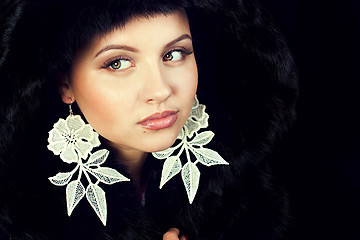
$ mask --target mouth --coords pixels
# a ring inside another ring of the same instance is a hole
[[[138,122],[138,124],[147,129],[154,130],[158,130],[168,128],[172,126],[176,121],[178,117],[178,112],[174,111],[165,111],[161,113],[156,113],[149,116]]]

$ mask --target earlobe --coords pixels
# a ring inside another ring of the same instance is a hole
[[[68,97],[64,95],[60,96],[62,97],[62,101],[67,104],[70,104],[74,102],[74,99],[70,97]]]
[[[67,104],[70,104],[74,102],[75,100],[74,96],[71,89],[68,79],[63,75],[61,74],[59,74],[58,79],[58,89],[61,96],[63,102]]]

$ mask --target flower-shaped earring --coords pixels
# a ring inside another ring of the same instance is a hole
[[[69,172],[60,172],[54,176],[49,178],[50,182],[58,186],[63,186],[67,185],[66,190],[67,211],[69,216],[80,201],[85,196],[97,215],[105,226],[106,225],[107,215],[107,207],[105,193],[98,184],[100,183],[111,184],[124,181],[131,181],[113,168],[103,167],[99,166],[104,163],[109,155],[109,151],[105,149],[101,149],[93,153],[90,153],[94,147],[100,146],[99,136],[88,123],[86,125],[79,115],[73,115],[70,103],[69,108],[70,113],[66,120],[60,118],[49,132],[48,143],[47,148],[52,151],[55,155],[60,155],[60,159],[69,164],[73,163],[77,164],[73,170]],[[83,174],[89,183],[86,189],[81,181]],[[70,182],[73,176],[78,171],[77,179]],[[92,182],[95,178],[95,183]],[[93,178],[90,177],[92,174]]]
[[[200,163],[206,166],[219,165],[229,165],[216,151],[202,147],[211,141],[215,134],[211,131],[207,131],[198,133],[199,129],[208,127],[208,120],[209,116],[205,111],[206,106],[199,103],[197,97],[195,97],[192,110],[188,119],[177,138],[181,141],[180,143],[162,151],[152,153],[153,156],[158,159],[166,159],[163,165],[161,180],[160,185],[160,189],[172,178],[180,172],[181,172],[182,179],[187,193],[190,205],[193,201],[198,189],[200,178],[200,172],[196,164]],[[183,166],[180,157],[185,150],[187,161]],[[196,160],[192,161],[190,156],[190,152],[194,155]],[[178,149],[177,154],[173,153]]]

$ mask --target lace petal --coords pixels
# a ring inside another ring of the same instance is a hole
[[[47,148],[51,151],[56,155],[59,155],[65,148],[67,144],[65,140],[64,140],[60,142],[51,143],[47,145]]]
[[[194,148],[192,149],[198,161],[204,165],[209,166],[207,167],[214,165],[228,165],[229,163],[224,160],[216,151],[207,148],[203,148],[195,149]]]
[[[211,131],[206,131],[196,135],[196,137],[189,143],[192,145],[198,146],[202,146],[207,144],[211,141],[214,136],[214,133]]]
[[[194,133],[198,131],[200,129],[200,125],[199,123],[195,121],[190,118],[187,121],[185,126],[187,130],[187,135],[190,139],[192,137]]]
[[[77,131],[83,128],[85,125],[84,121],[81,119],[80,115],[69,115],[66,120],[67,125],[70,131]]]
[[[193,201],[195,197],[196,193],[198,189],[200,178],[200,172],[196,165],[194,163],[190,162],[189,162],[185,164],[182,171],[182,177],[185,188],[188,196],[189,201],[190,205]]]
[[[76,133],[78,138],[84,140],[90,141],[94,136],[94,132],[92,127],[88,124],[86,124],[83,128],[75,132]]]
[[[199,106],[199,102],[197,98],[197,96],[196,94],[193,102],[192,110],[193,109],[194,109],[198,107]]]
[[[89,184],[86,190],[86,196],[88,201],[102,222],[104,226],[106,226],[107,216],[107,205],[106,201],[105,192],[98,186],[94,184]]]
[[[182,165],[180,160],[179,157],[175,156],[171,156],[165,161],[163,166],[161,180],[159,188],[161,189],[165,183],[169,181],[170,179],[176,175],[181,171]]]
[[[70,132],[69,128],[68,128],[65,120],[60,118],[57,123],[54,124],[54,128],[58,130],[61,133],[68,133]]]
[[[59,173],[52,177],[47,178],[51,181],[49,182],[53,183],[53,184],[58,186],[62,186],[67,185],[71,178],[72,178],[73,174],[72,172],[59,172]]]
[[[91,143],[93,147],[97,147],[101,145],[99,144],[101,144],[99,140],[99,136],[97,132],[94,132],[93,137],[89,142]]]
[[[67,144],[67,145],[64,150],[64,151],[61,152],[60,157],[64,162],[69,163],[76,163],[78,159],[78,155],[76,153],[72,144]]]
[[[54,128],[50,131],[49,132],[48,142],[50,143],[54,143],[59,141],[63,141],[65,139],[61,134],[58,129]]]
[[[88,168],[87,170],[99,180],[104,183],[109,185],[117,182],[128,181],[130,181],[131,180],[127,178],[114,169],[106,167],[100,167],[96,169],[92,169]]]
[[[67,208],[68,212],[68,216],[70,216],[72,212],[77,205],[84,196],[85,194],[85,189],[81,182],[79,180],[75,180],[71,182],[70,182],[67,187],[66,190]]]
[[[109,154],[109,151],[105,149],[101,149],[92,154],[87,162],[86,164],[85,162],[85,166],[89,167],[90,166],[98,166],[104,163],[106,160]]]
[[[208,121],[209,115],[206,113],[204,113],[203,117],[200,119],[198,121],[200,125],[200,128],[207,128],[208,126]]]
[[[205,112],[205,110],[206,106],[202,104],[199,104],[199,106],[191,111],[191,117],[195,118],[197,120],[201,120]]]
[[[155,152],[152,153],[153,156],[158,159],[165,159],[169,157],[175,150],[176,148],[171,147],[167,149],[161,151]]]
[[[77,149],[79,153],[79,156],[84,159],[86,159],[89,153],[92,149],[93,148],[91,143],[87,142],[84,142],[80,140],[81,141],[77,141],[76,144],[75,143]]]

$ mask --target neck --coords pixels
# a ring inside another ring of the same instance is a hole
[[[130,177],[133,182],[137,187],[139,190],[141,187],[141,179],[143,167],[145,163],[147,156],[148,153],[137,150],[131,149],[126,149],[119,147],[112,145],[114,146],[112,146],[117,153],[117,161],[124,165],[125,166],[127,170],[126,170]]]

